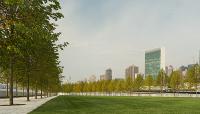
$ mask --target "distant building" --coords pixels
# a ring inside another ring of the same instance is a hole
[[[125,78],[131,77],[133,80],[137,77],[136,76],[139,72],[139,67],[135,66],[136,65],[133,65],[129,66],[127,69],[126,67],[125,74]]]
[[[195,64],[189,64],[188,67],[188,69],[192,68]]]
[[[91,82],[95,82],[96,81],[96,77],[97,76],[93,75],[89,77],[88,81]]]
[[[100,75],[100,80],[105,80],[105,75]]]
[[[143,79],[145,79],[145,75],[141,73],[137,73],[136,75],[135,73],[135,80],[138,76],[142,76]]]
[[[100,75],[100,80],[112,80],[112,70],[110,68],[106,70],[105,73],[106,74]]]
[[[110,68],[106,70],[105,73],[105,80],[112,80],[112,70]]]
[[[172,74],[172,73],[174,69],[172,65],[168,65],[170,66],[166,66],[165,71],[168,77],[169,76]]]
[[[151,75],[152,77],[153,75],[153,79],[157,79],[156,78],[158,74],[161,69],[165,70],[165,49],[163,48],[158,48],[156,49],[150,50],[145,52],[145,76]]]
[[[187,70],[188,72],[188,67],[184,66],[181,66],[179,69],[182,75],[182,76],[186,76]],[[190,67],[191,67],[191,66],[190,65]]]
[[[186,70],[181,72],[182,76],[185,77],[186,77],[187,73],[188,70],[186,68]]]
[[[189,68],[185,66],[181,66],[179,69],[180,71],[184,71],[188,69]]]

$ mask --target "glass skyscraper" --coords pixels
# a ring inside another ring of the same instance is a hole
[[[157,79],[156,78],[158,74],[161,69],[165,70],[165,49],[163,48],[160,48],[151,50],[145,52],[145,76],[151,75],[152,77],[153,75],[153,79]]]

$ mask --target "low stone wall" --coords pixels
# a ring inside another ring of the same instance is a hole
[[[140,92],[126,93],[105,93],[97,92],[79,93],[71,92],[73,93],[59,93],[59,95],[67,95],[82,96],[144,96],[159,97],[200,97],[200,94],[196,94],[180,93],[174,93],[176,94],[172,93],[144,93]]]

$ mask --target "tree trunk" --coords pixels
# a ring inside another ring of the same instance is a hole
[[[174,91],[174,98],[175,96],[175,89]]]
[[[149,92],[149,96],[150,96],[151,86],[149,86],[148,91]]]
[[[196,90],[196,98],[197,96],[197,89],[198,91],[197,83],[195,88]]]
[[[29,73],[27,73],[27,101],[30,101],[29,96],[29,81],[30,81],[29,77]]]
[[[41,99],[42,97],[42,87],[41,89]]]
[[[17,78],[16,80],[16,97],[18,97],[18,89],[17,82]]]
[[[163,86],[160,86],[160,91],[162,97],[163,94]]]
[[[34,91],[35,90],[31,89],[32,93],[32,98],[34,95]]]
[[[23,84],[23,88],[22,86],[23,90],[23,98],[25,96],[24,93],[24,82]]]
[[[9,105],[13,105],[13,72],[14,68],[13,70],[14,58],[14,53],[13,55],[11,51],[10,56],[10,65],[9,63],[10,71],[9,84],[10,84],[9,91]],[[12,24],[10,27],[11,29],[11,34],[10,39],[13,39],[14,37],[14,29],[15,25]]]
[[[8,91],[9,93],[9,87],[8,82],[9,84],[9,78],[7,78],[6,87],[6,97],[9,97]]]
[[[35,99],[37,99],[37,83],[36,81],[35,93]]]
[[[48,81],[47,79],[47,92],[46,93],[48,98],[49,90],[48,83],[49,85]]]
[[[13,58],[11,55],[10,60],[10,71],[9,84],[10,84],[9,91],[9,105],[13,105]]]
[[[49,97],[53,96],[52,95],[52,90],[50,89],[49,93]]]
[[[26,71],[27,75],[26,73],[27,77],[27,101],[31,101],[30,100],[29,96],[30,98],[30,92],[29,94],[30,88],[30,57],[27,57],[26,63],[27,61],[27,67]]]

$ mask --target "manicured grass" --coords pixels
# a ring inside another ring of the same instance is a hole
[[[108,97],[102,97],[80,96],[60,96],[58,97],[53,99],[48,102],[32,112],[29,114],[200,114],[200,99],[198,98],[176,98],[154,97]]]

